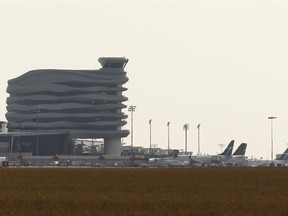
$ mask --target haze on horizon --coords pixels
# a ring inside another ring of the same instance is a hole
[[[123,94],[129,98],[125,105],[137,105],[134,115],[134,145],[149,147],[149,120],[152,119],[152,143],[167,149],[167,122],[170,122],[170,147],[184,149],[184,124],[189,123],[188,138],[188,150],[197,153],[197,125],[201,123],[201,152],[211,154],[220,153],[219,144],[228,144],[231,139],[235,140],[235,150],[242,141],[248,143],[246,156],[270,158],[271,149],[269,116],[276,116],[274,123],[274,153],[281,153],[287,148],[288,138],[287,130],[288,118],[287,88],[288,54],[288,30],[286,26],[288,19],[288,2],[281,1],[165,1],[6,1],[1,0],[0,5],[0,64],[1,76],[0,120],[5,120],[7,92],[7,81],[35,69],[100,69],[98,58],[104,56],[124,56],[130,60],[125,69],[130,80],[125,86],[129,90]],[[128,116],[126,129],[130,129],[130,113],[125,109]],[[130,146],[130,135],[124,141]]]

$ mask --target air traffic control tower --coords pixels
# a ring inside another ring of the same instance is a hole
[[[8,122],[7,126],[9,132],[33,131],[38,133],[46,131],[68,132],[71,138],[104,138],[104,150],[106,154],[120,155],[121,142],[121,138],[129,135],[129,130],[121,130],[121,127],[126,124],[127,115],[121,111],[128,106],[122,103],[128,100],[121,92],[128,90],[123,86],[128,80],[124,69],[129,60],[123,57],[104,57],[98,59],[102,67],[98,70],[71,70],[49,69],[32,70],[14,79],[9,80],[7,90],[9,96],[7,99],[7,110],[6,117]]]

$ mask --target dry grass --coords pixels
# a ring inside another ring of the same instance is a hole
[[[0,215],[58,215],[82,215],[155,215],[159,216],[180,215],[254,215],[288,215],[288,169],[284,168],[226,168],[154,169],[123,169],[117,168],[111,169],[91,168],[45,168],[1,168],[0,173],[1,192],[0,203]]]

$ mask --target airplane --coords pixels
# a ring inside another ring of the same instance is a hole
[[[284,152],[283,154],[282,154],[274,160],[274,165],[277,166],[287,166],[288,164],[288,147]]]
[[[150,166],[154,166],[167,167],[165,166],[172,167],[181,167],[186,166],[190,164],[189,160],[191,156],[192,152],[190,155],[179,155],[178,156],[179,152],[178,150],[172,150],[174,151],[170,154],[172,155],[168,155],[165,157],[161,157],[149,158],[148,163]]]
[[[179,156],[175,159],[177,160],[184,166],[190,166],[190,160],[192,156],[192,153],[188,154],[182,155],[177,155]]]
[[[153,160],[149,159],[148,164],[149,166],[158,167],[183,167],[184,165],[185,164],[180,161],[176,159],[168,158],[154,158],[152,159]]]
[[[218,164],[224,159],[222,158],[230,157],[232,154],[234,143],[235,141],[233,140],[232,139],[226,148],[223,152],[217,155],[201,155],[191,156],[190,160],[190,164],[193,166],[201,166]]]
[[[167,155],[157,155],[157,157],[150,157],[149,160],[150,161],[152,162],[158,160],[156,159],[167,158],[174,158],[178,157],[179,151],[180,150],[173,150],[172,152]],[[150,156],[154,156],[152,153]]]
[[[288,147],[281,155],[274,160],[248,160],[248,162],[247,166],[252,167],[261,167],[266,166],[264,167],[271,166],[288,166]]]
[[[232,156],[236,156],[234,157],[240,156],[244,156],[246,152],[247,144],[248,143],[241,143],[240,145],[233,154]]]
[[[158,155],[157,157],[153,157],[149,158],[149,163],[154,163],[161,159],[162,159],[166,158],[164,159],[171,158],[169,159],[176,158],[178,155],[179,151],[177,150],[173,150],[170,154],[166,155]],[[155,155],[150,155],[153,156]]]
[[[241,143],[234,153],[230,156],[228,156],[224,158],[222,158],[223,165],[234,166],[244,166],[247,160],[246,161],[247,157],[245,156],[247,145],[247,143]]]

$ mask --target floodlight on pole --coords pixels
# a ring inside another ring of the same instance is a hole
[[[40,112],[40,108],[38,106],[34,106],[33,108],[33,112],[36,113],[36,154],[38,157],[39,151],[39,145],[38,130],[39,130],[38,123],[38,113]]]
[[[170,126],[170,122],[167,122],[168,134],[168,149],[167,147],[168,151],[168,155],[169,154],[170,148],[170,132],[169,128]]]
[[[198,155],[200,155],[200,124],[197,125],[198,133]]]
[[[270,120],[271,120],[271,159],[273,162],[273,120],[277,118],[275,117],[271,116],[267,118]]]
[[[131,152],[133,155],[133,113],[135,112],[136,106],[129,106],[128,109],[129,112],[131,112]]]
[[[150,134],[150,152],[148,153],[151,153],[152,147],[152,130],[151,129],[152,125],[151,127],[152,123],[152,119],[149,120]]]
[[[189,125],[188,124],[184,124],[183,129],[185,132],[185,154],[187,154],[187,130],[189,129]]]

